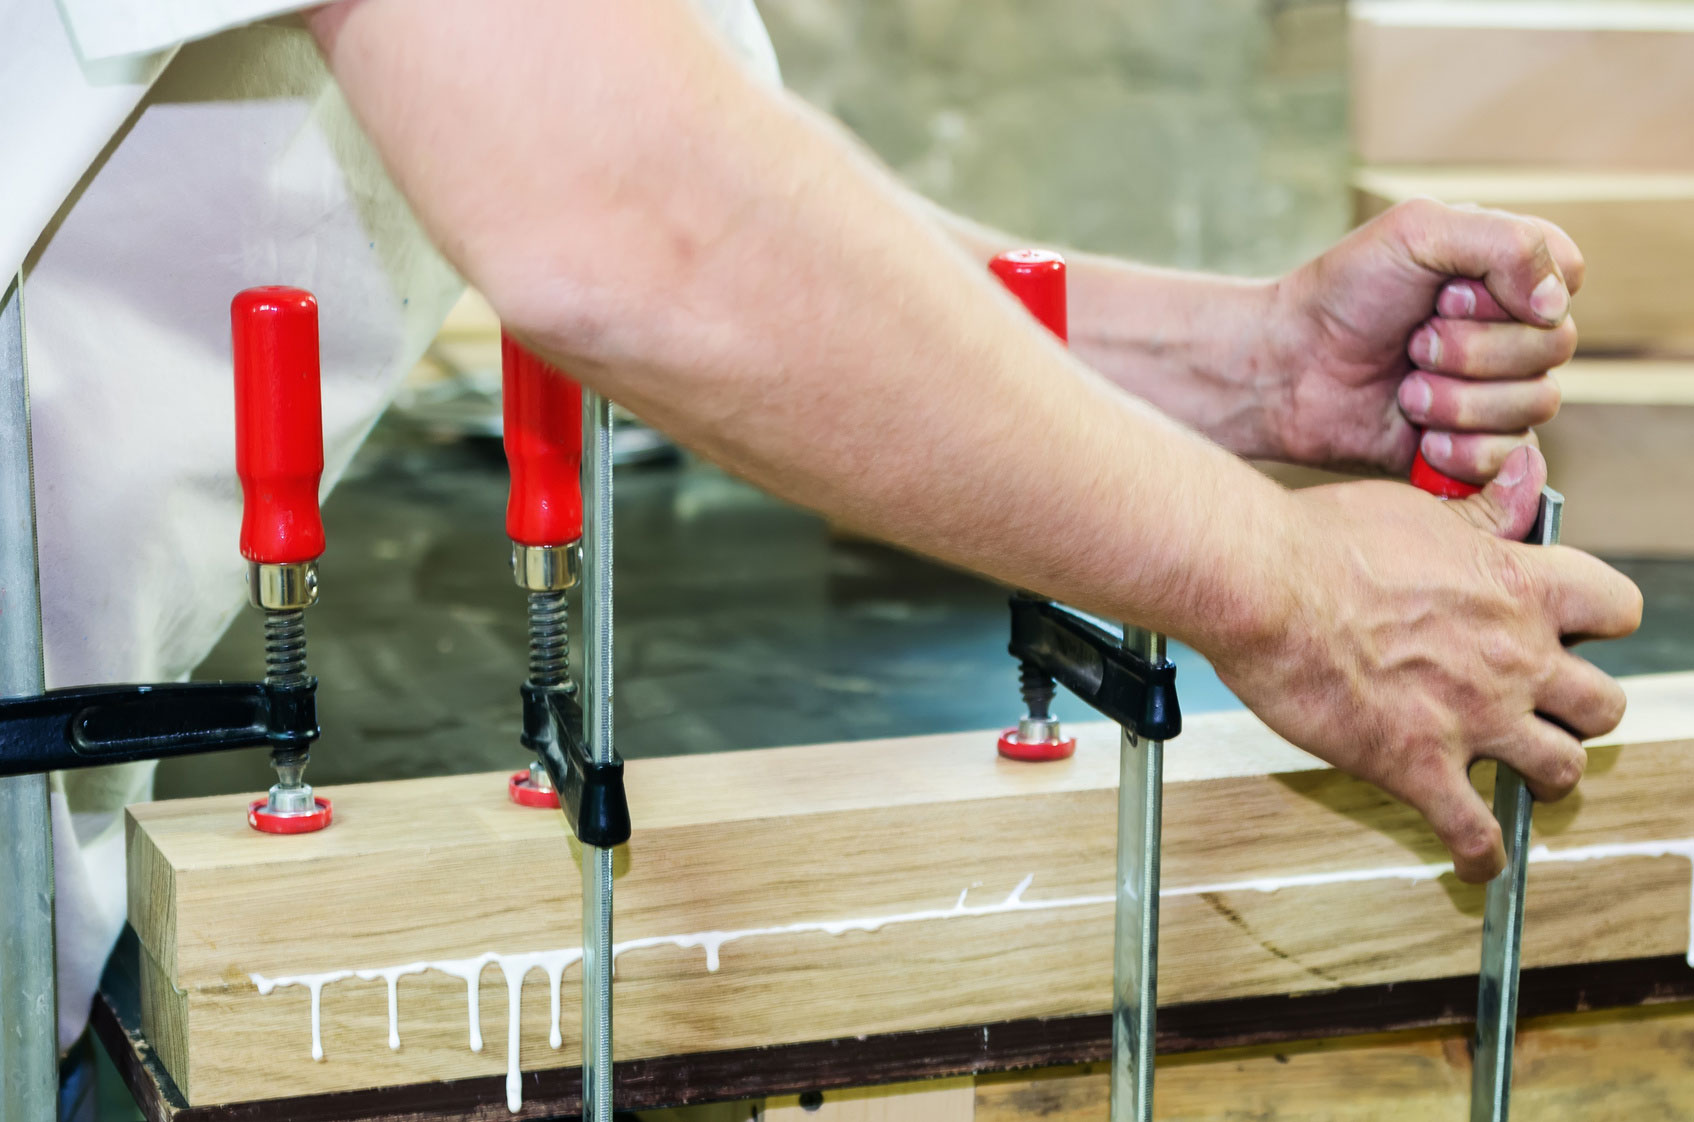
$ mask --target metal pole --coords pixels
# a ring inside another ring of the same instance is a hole
[[[1158,942],[1163,742],[1142,740],[1126,728],[1121,734],[1114,965],[1113,1042],[1110,1095],[1111,1122],[1151,1122],[1153,1103]],[[1164,635],[1125,625],[1123,645],[1156,665],[1164,662],[1167,653]]]
[[[583,467],[584,525],[584,576],[582,597],[586,648],[584,664],[584,734],[594,762],[610,763],[614,756],[612,706],[613,684],[613,466],[610,403],[601,395],[585,390]],[[583,1117],[586,1122],[613,1122],[612,926],[614,849],[584,845],[581,860],[584,951],[582,1016],[583,1082]]]
[[[1500,825],[1507,858],[1506,867],[1486,888],[1470,1115],[1472,1122],[1507,1122],[1509,1116],[1516,1020],[1518,1007],[1527,870],[1533,803],[1522,776],[1501,762],[1496,765],[1494,813]],[[1544,487],[1537,522],[1528,540],[1537,545],[1558,544],[1562,521],[1563,495]]]
[[[0,778],[0,1120],[7,1122],[51,1122],[56,1117],[58,1088],[54,926],[54,877],[48,778],[44,774]],[[37,695],[44,690],[28,388],[19,275],[0,296],[0,697]]]

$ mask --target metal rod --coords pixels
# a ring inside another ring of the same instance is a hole
[[[0,779],[0,1118],[10,1122],[51,1122],[56,1117],[58,1088],[54,926],[54,876],[48,777],[41,774]],[[0,299],[0,605],[0,697],[28,696],[43,692],[44,682],[27,368],[25,359],[20,276],[12,281]]]
[[[1499,823],[1506,852],[1506,867],[1486,888],[1470,1115],[1472,1122],[1507,1122],[1509,1115],[1515,1033],[1520,985],[1523,927],[1533,801],[1520,774],[1502,763],[1496,765],[1494,813]],[[1544,487],[1537,522],[1529,538],[1532,544],[1557,545],[1562,521],[1563,495]]]
[[[1113,1034],[1110,1100],[1111,1122],[1151,1122],[1153,1104],[1158,944],[1163,742],[1142,739],[1126,729],[1121,733],[1113,997]],[[1166,659],[1164,636],[1126,625],[1122,644],[1156,665]]]
[[[584,734],[594,762],[610,762],[614,756],[612,708],[613,682],[613,466],[610,403],[599,395],[585,389],[583,416],[584,577],[582,600],[584,611]],[[586,1122],[613,1122],[613,1037],[612,972],[613,850],[584,845],[581,856],[584,954],[582,1017],[583,1079],[583,1117]]]

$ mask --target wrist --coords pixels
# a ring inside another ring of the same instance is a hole
[[[1316,531],[1313,513],[1298,495],[1233,457],[1219,456],[1212,466],[1219,470],[1205,478],[1190,478],[1198,487],[1180,500],[1183,508],[1198,515],[1169,539],[1180,545],[1162,579],[1156,575],[1150,585],[1165,593],[1139,605],[1155,611],[1138,616],[1134,611],[1123,617],[1158,629],[1194,648],[1215,664],[1271,655],[1281,648],[1305,611],[1304,589],[1306,538]]]
[[[1239,456],[1262,459],[1274,455],[1276,433],[1267,425],[1285,363],[1270,361],[1267,336],[1278,307],[1280,281],[1236,278],[1155,269],[1085,256],[1071,269],[1071,347],[1079,358],[1125,390],[1145,400]]]
[[[1253,458],[1293,463],[1319,463],[1327,456],[1327,443],[1318,441],[1300,425],[1301,381],[1307,359],[1318,349],[1312,333],[1313,317],[1307,296],[1310,286],[1306,265],[1297,268],[1271,282],[1266,292],[1258,340],[1260,371],[1255,387],[1263,416],[1263,450]]]

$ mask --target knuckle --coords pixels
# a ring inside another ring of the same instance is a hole
[[[1558,413],[1562,402],[1562,393],[1556,382],[1543,378],[1526,406],[1527,424],[1531,426],[1544,424],[1552,420]]]
[[[1599,720],[1605,727],[1594,735],[1603,735],[1615,729],[1621,722],[1627,710],[1627,694],[1615,680],[1608,679],[1607,686],[1598,707]],[[1583,759],[1586,763],[1586,752]]]
[[[1586,771],[1587,755],[1579,746],[1569,751],[1561,752],[1548,768],[1546,779],[1555,792],[1555,797],[1562,797],[1576,788]]]
[[[1567,315],[1566,319],[1551,332],[1552,346],[1550,357],[1553,365],[1562,365],[1570,361],[1575,355],[1579,337],[1574,320]]]
[[[1548,252],[1544,235],[1540,228],[1528,219],[1514,216],[1508,225],[1507,240],[1514,255],[1522,259],[1535,259],[1546,256]]]
[[[1639,586],[1625,578],[1627,585],[1624,614],[1629,632],[1633,632],[1640,627],[1644,611],[1644,597]]]
[[[1498,822],[1491,818],[1471,820],[1459,824],[1449,841],[1449,846],[1456,855],[1470,861],[1481,862],[1489,858],[1502,843],[1502,835]]]
[[[1539,582],[1520,549],[1499,548],[1494,550],[1488,563],[1494,583],[1509,600],[1517,602],[1533,597],[1539,590]]]
[[[1500,629],[1493,629],[1483,636],[1478,647],[1478,654],[1485,667],[1494,674],[1508,673],[1524,663],[1519,645],[1512,634]]]
[[[1398,233],[1408,241],[1420,239],[1425,235],[1431,224],[1437,221],[1447,207],[1431,196],[1421,195],[1406,199],[1396,204],[1385,213],[1384,219]]]

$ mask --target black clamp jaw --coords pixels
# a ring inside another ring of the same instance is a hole
[[[317,739],[316,678],[298,684],[276,685],[260,682],[230,682],[78,687],[0,701],[0,777],[256,747],[300,747]]]
[[[543,689],[527,681],[520,687],[523,703],[523,744],[537,755],[559,796],[560,804],[577,838],[585,845],[608,849],[629,841],[632,826],[623,780],[623,761],[615,756],[610,763],[594,762],[582,734],[584,713],[574,693],[559,689]]]
[[[1156,664],[1123,646],[1119,638],[1086,619],[1046,599],[1015,593],[1011,599],[1011,640],[1008,651],[1021,662],[1026,674],[1033,670],[1065,686],[1089,706],[1142,739],[1163,742],[1174,738],[1181,732],[1181,717],[1175,684],[1175,666],[1168,658]]]

